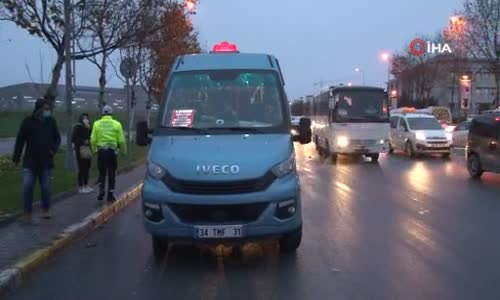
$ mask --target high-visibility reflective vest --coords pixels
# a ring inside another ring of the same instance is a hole
[[[121,154],[126,154],[127,148],[123,131],[122,125],[118,121],[113,119],[112,116],[106,115],[101,118],[100,120],[96,121],[93,125],[91,136],[91,146],[93,151],[95,152],[102,148],[108,148],[116,150],[118,149],[123,153]]]

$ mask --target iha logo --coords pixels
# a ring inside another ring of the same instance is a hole
[[[413,55],[417,56],[421,56],[426,53],[432,54],[439,53],[439,54],[446,53],[452,53],[452,51],[449,45],[448,44],[434,43],[430,41],[425,41],[419,38],[416,38],[411,42],[410,47],[410,51]]]

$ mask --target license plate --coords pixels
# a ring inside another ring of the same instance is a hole
[[[235,238],[239,238],[243,237],[243,229],[241,225],[229,225],[225,226],[201,226],[195,227],[194,232],[195,237],[201,239],[218,239]]]

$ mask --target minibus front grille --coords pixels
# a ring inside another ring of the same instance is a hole
[[[201,194],[205,195],[216,194],[228,194],[251,193],[266,190],[274,181],[277,177],[270,171],[263,176],[255,179],[234,181],[190,181],[177,179],[168,174],[164,176],[163,181],[166,186],[174,192],[189,194]]]
[[[269,205],[269,203],[252,203],[250,204],[226,205],[200,205],[178,204],[168,204],[169,207],[174,214],[184,223],[198,224],[203,223],[208,224],[212,223],[217,224],[225,223],[242,222],[247,223],[256,221]]]

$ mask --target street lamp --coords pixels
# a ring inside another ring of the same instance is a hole
[[[365,85],[365,74],[364,70],[363,70],[358,67],[356,69],[355,67],[355,72],[363,74],[362,75],[362,84]]]
[[[186,0],[185,3],[186,10],[191,14],[195,14],[194,9],[196,8],[196,4],[195,0]]]
[[[387,75],[387,90],[389,90],[390,81],[390,77],[391,61],[391,54],[387,52],[383,52],[380,56],[381,60],[386,63],[387,63],[388,68]]]

